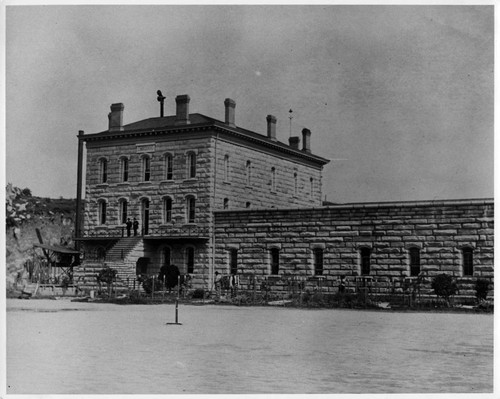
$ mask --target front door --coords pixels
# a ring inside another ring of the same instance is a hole
[[[143,233],[144,235],[148,235],[149,223],[149,200],[145,198],[142,202],[142,211]]]

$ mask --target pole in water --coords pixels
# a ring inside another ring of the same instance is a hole
[[[173,323],[165,323],[168,325],[182,325],[182,323],[179,323],[178,320],[178,299],[176,299],[175,304],[175,322]]]

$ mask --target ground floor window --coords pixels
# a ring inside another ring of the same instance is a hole
[[[194,273],[194,249],[193,247],[189,247],[187,248],[186,249],[186,269],[188,274]]]
[[[472,276],[473,274],[473,252],[472,248],[463,248],[462,251],[463,276]]]
[[[361,248],[360,253],[361,259],[361,275],[368,275],[370,274],[371,262],[371,249],[369,248]]]
[[[410,276],[418,276],[420,272],[420,249],[418,248],[412,248],[409,250],[410,260]]]
[[[271,270],[271,274],[274,275],[278,275],[279,273],[279,261],[280,263],[279,254],[279,249],[277,248],[272,248],[270,251]]]
[[[235,275],[238,273],[238,250],[236,249],[231,249],[229,250],[230,262],[230,274]]]
[[[316,248],[313,250],[314,262],[314,274],[317,275],[322,275],[323,273],[323,249],[321,248]]]

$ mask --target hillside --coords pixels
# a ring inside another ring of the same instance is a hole
[[[33,244],[40,243],[35,229],[39,228],[44,244],[55,245],[53,244],[75,247],[72,238],[74,231],[75,209],[75,199],[58,199],[44,198],[32,196],[29,189],[21,189],[8,184],[6,188],[6,267],[7,289],[11,286],[19,272],[23,270],[24,263],[34,255]]]

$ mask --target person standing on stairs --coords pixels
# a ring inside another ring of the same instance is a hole
[[[133,223],[134,236],[137,236],[138,229],[139,225],[139,223],[135,217]]]
[[[130,237],[131,235],[132,223],[130,219],[131,218],[128,218],[126,223],[127,237]]]

